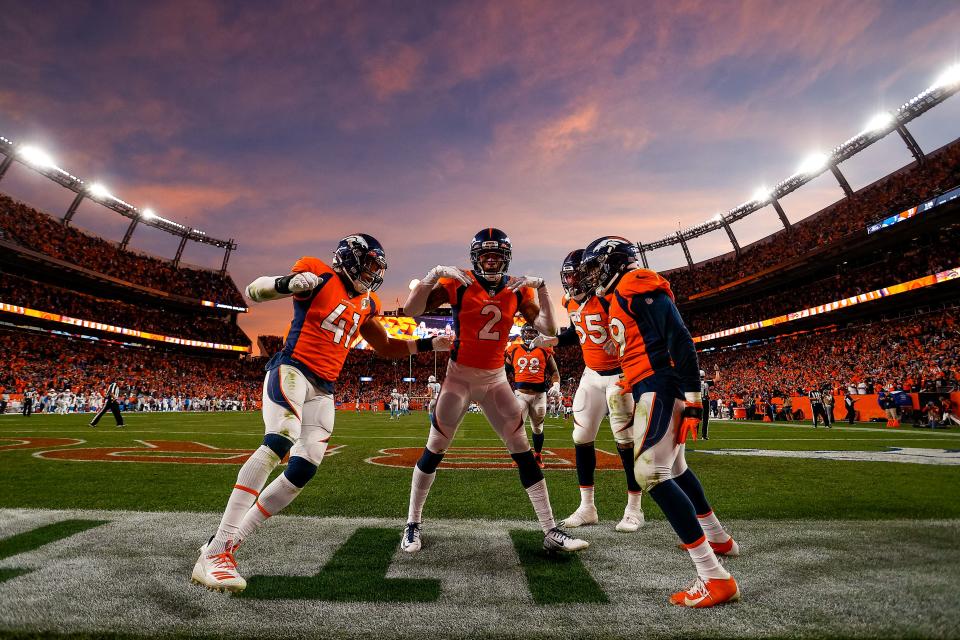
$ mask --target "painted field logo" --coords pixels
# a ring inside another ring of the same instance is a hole
[[[795,458],[825,460],[891,462],[951,466],[960,465],[960,450],[891,447],[886,451],[851,451],[835,450],[801,451],[751,449],[733,449],[699,450],[696,452],[714,455]]]
[[[184,441],[136,440],[141,446],[123,447],[75,448],[43,451],[32,454],[38,458],[74,461],[119,462],[195,464],[243,464],[252,453],[251,449],[222,449],[202,443]],[[325,458],[334,455],[345,445],[338,445],[326,449]]]
[[[85,442],[84,440],[72,438],[43,438],[29,437],[27,438],[0,438],[0,451],[32,449],[55,447],[63,447],[78,444]]]
[[[513,461],[503,447],[450,447],[440,464],[440,468],[453,469],[513,469]],[[423,447],[381,448],[379,455],[366,459],[369,464],[411,469],[422,454]],[[545,468],[571,470],[575,469],[575,450],[571,448],[550,448],[542,451]],[[596,449],[597,470],[622,470],[622,464],[619,455]]]

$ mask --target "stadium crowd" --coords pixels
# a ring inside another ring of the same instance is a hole
[[[954,142],[939,152],[930,156],[925,164],[888,177],[848,198],[844,198],[818,214],[794,224],[790,230],[782,230],[743,249],[740,255],[731,254],[698,264],[691,268],[683,267],[664,272],[679,301],[685,300],[691,295],[751,276],[807,254],[820,246],[836,242],[853,235],[866,233],[866,227],[872,222],[900,212],[960,184],[960,142]]]
[[[40,283],[9,274],[0,274],[0,301],[61,315],[181,338],[187,338],[236,345],[249,345],[250,341],[240,328],[225,317],[216,317],[205,313],[200,309],[191,314],[160,308],[149,308],[143,305],[105,299],[44,283]],[[151,300],[145,299],[143,304],[149,304]]]
[[[873,254],[851,263],[843,263],[828,277],[775,289],[745,303],[721,306],[708,311],[682,314],[692,335],[696,336],[731,328],[824,304],[960,266],[960,222],[933,233],[922,235],[907,245]]]
[[[188,399],[192,408],[240,405],[250,408],[259,406],[262,390],[264,360],[260,358],[233,360],[189,355],[154,349],[126,347],[116,343],[93,342],[41,333],[0,330],[0,361],[5,364],[0,370],[0,393],[18,394],[30,391],[39,399],[48,390],[93,396],[104,391],[111,382],[117,382],[127,404],[145,409],[169,406],[177,399]]]
[[[701,366],[714,381],[713,395],[728,401],[734,398],[769,396],[805,395],[808,390],[828,386],[839,392],[853,390],[857,393],[875,393],[882,389],[902,389],[908,392],[932,391],[942,392],[960,389],[960,307],[913,317],[878,321],[874,323],[832,331],[812,332],[773,340],[757,346],[743,346],[701,354]]]
[[[17,243],[27,248],[109,276],[166,292],[238,306],[247,306],[231,278],[213,271],[173,266],[171,261],[123,250],[105,239],[84,233],[5,195],[0,193],[0,238]]]

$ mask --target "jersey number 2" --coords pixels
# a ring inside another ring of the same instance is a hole
[[[500,331],[490,331],[502,318],[502,314],[499,307],[492,304],[488,304],[481,309],[480,314],[484,316],[492,316],[479,333],[479,338],[486,340],[500,340]]]

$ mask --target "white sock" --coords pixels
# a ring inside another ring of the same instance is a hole
[[[419,467],[415,465],[412,478],[407,522],[422,523],[422,511],[431,487],[436,477],[436,470],[432,473],[428,474],[422,471]]]
[[[638,511],[642,510],[641,503],[642,491],[636,492],[628,491],[627,509],[633,511]]]
[[[227,545],[236,538],[240,523],[255,501],[270,474],[281,460],[268,446],[261,445],[248,459],[239,471],[237,481],[229,498],[218,529],[209,548],[210,553],[221,553],[226,551]]]
[[[595,491],[594,486],[584,487],[586,486],[581,486],[580,488],[581,504],[580,502],[581,507],[594,507],[594,495]]]
[[[526,489],[542,529],[545,534],[556,526],[550,502],[545,479],[544,479]]]
[[[707,580],[717,578],[726,579],[731,576],[721,565],[705,537],[697,545],[687,549],[688,552],[696,567],[697,573],[702,579]]]
[[[246,513],[238,529],[234,544],[238,544],[248,537],[271,516],[275,515],[291,503],[302,490],[287,479],[285,475],[281,474],[274,479],[263,491],[253,506]]]
[[[728,541],[731,537],[723,528],[713,511],[711,511],[706,515],[702,516],[698,516],[698,520],[708,541],[716,543],[723,543]]]

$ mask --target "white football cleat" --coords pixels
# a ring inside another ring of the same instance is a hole
[[[421,533],[421,523],[406,523],[402,536],[400,546],[403,551],[409,553],[415,553],[421,550],[422,546]]]
[[[574,513],[560,523],[561,526],[568,528],[576,528],[582,526],[596,524],[599,522],[598,512],[594,505],[585,506],[581,505]]]
[[[243,591],[246,586],[246,581],[238,572],[235,558],[231,549],[219,554],[207,554],[209,542],[200,547],[200,555],[193,569],[191,581],[205,587],[210,590],[235,593]]]
[[[645,517],[642,509],[637,509],[633,510],[629,508],[625,510],[623,517],[620,522],[616,525],[615,530],[619,532],[634,532],[645,525]]]
[[[543,545],[544,549],[550,552],[562,552],[569,553],[579,551],[588,547],[590,542],[573,537],[558,527],[554,527],[545,534]]]

